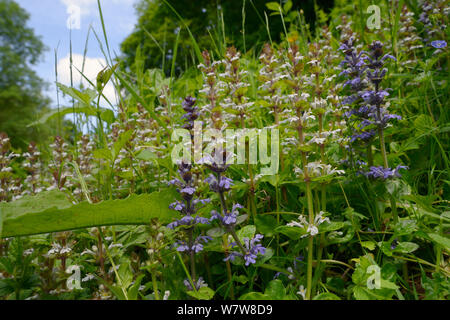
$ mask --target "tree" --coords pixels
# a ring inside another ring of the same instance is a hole
[[[123,42],[121,48],[123,55],[123,67],[134,71],[137,49],[140,48],[141,54],[144,58],[144,68],[163,68],[168,74],[171,68],[173,52],[178,32],[181,32],[179,39],[176,66],[178,70],[183,70],[192,65],[195,60],[192,41],[183,24],[166,2],[168,2],[183,19],[198,43],[200,51],[205,50],[217,50],[223,52],[224,42],[227,45],[234,44],[241,52],[253,48],[260,49],[264,43],[269,41],[265,21],[265,10],[270,20],[270,33],[273,41],[278,41],[284,31],[281,19],[277,16],[270,16],[270,10],[267,10],[266,4],[270,2],[280,2],[276,0],[194,0],[140,0],[136,6],[138,17],[138,22],[133,32]],[[314,2],[329,11],[333,5],[333,0],[293,0],[291,10],[303,9],[307,22],[313,24],[315,17]],[[245,3],[245,45],[244,43],[242,23],[243,19],[242,10]],[[282,0],[282,4],[288,2]],[[225,33],[225,41],[222,37]]]
[[[47,108],[49,101],[42,93],[46,85],[37,75],[32,68],[39,60],[45,48],[41,40],[27,24],[29,17],[28,13],[12,0],[0,0],[0,125],[0,131],[6,132],[11,139],[12,145],[16,147],[24,147],[26,143],[42,135],[39,127],[27,127],[31,122],[37,118],[38,114],[42,112]]]

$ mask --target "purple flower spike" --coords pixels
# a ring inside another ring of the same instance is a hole
[[[263,239],[263,235],[258,234],[253,237],[250,241],[247,237],[243,239],[244,244],[243,245],[247,252],[244,254],[240,252],[233,251],[224,261],[230,260],[233,261],[236,256],[240,256],[244,258],[245,266],[256,263],[257,255],[259,254],[264,255],[266,251],[266,248],[262,246],[259,242]],[[237,247],[237,243],[231,243],[232,247]]]

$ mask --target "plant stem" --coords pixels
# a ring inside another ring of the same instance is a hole
[[[234,299],[234,288],[232,276],[231,265],[229,260],[227,259],[226,261],[226,265],[228,281],[230,282],[230,296],[233,301]],[[228,256],[229,254],[228,251],[228,246],[227,235],[225,235],[223,236],[223,240],[225,252],[226,259]]]
[[[310,300],[311,298],[312,287],[313,259],[313,238],[311,235],[308,240],[308,253],[307,276],[307,285],[306,300]],[[314,222],[314,214],[312,196],[310,182],[308,181],[306,182],[307,196],[308,207],[309,217],[309,223],[311,226]]]
[[[153,289],[155,297],[155,300],[160,300],[159,291],[158,292],[158,287],[155,274],[154,273],[153,271],[151,274]]]
[[[384,133],[382,128],[380,127],[379,126],[378,130],[380,141],[380,146],[383,159],[384,164],[384,168],[388,168],[389,167],[387,158],[387,154],[385,144]]]
[[[190,265],[191,277],[194,283],[195,283],[196,279],[195,259],[195,254],[193,250],[189,250]],[[192,248],[193,244],[193,228],[191,228],[187,230],[188,236],[188,242],[189,248]]]

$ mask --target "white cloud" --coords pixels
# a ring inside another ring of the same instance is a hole
[[[92,10],[96,8],[96,5],[97,1],[95,0],[61,0],[62,3],[66,6],[67,10],[72,7],[79,7],[80,9],[80,13],[83,15],[88,15],[92,13]]]
[[[83,74],[87,78],[95,85],[98,73],[106,67],[106,62],[104,58],[96,58],[86,57],[85,61]],[[72,69],[73,81],[74,86],[77,87],[82,83],[84,87],[91,87],[88,81],[82,76],[78,70],[82,71],[83,61],[83,55],[79,54],[72,54],[72,61],[74,68]],[[70,86],[70,54],[58,61],[58,81],[65,85]],[[109,82],[104,89],[103,93],[106,97],[113,105],[117,104],[114,86]],[[106,105],[103,102],[102,105]]]
[[[98,12],[97,11],[97,0],[60,0],[66,7],[67,9],[73,6],[79,7],[82,15],[87,15]],[[104,1],[104,0],[100,2],[103,9],[104,8],[111,7],[111,3],[113,5],[124,5],[129,6],[133,5],[133,4],[135,0],[108,0]]]

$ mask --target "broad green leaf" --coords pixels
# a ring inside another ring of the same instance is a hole
[[[136,158],[140,160],[149,161],[154,160],[158,158],[156,154],[150,149],[144,149],[137,154]]]
[[[319,227],[319,231],[322,232],[327,232],[339,230],[345,226],[345,223],[343,222],[338,222],[330,221],[332,222],[328,222],[322,223]]]
[[[106,123],[111,124],[113,123],[115,118],[114,113],[112,110],[108,109],[103,109],[100,114],[101,119],[106,122]]]
[[[301,238],[302,236],[306,234],[306,230],[304,228],[285,226],[280,226],[275,229],[276,232],[281,233],[287,236],[291,239],[293,240],[297,240]]]
[[[287,1],[283,6],[283,10],[285,14],[291,9],[293,4],[291,0]]]
[[[115,160],[119,154],[122,149],[123,148],[124,148],[128,141],[132,138],[133,134],[133,130],[128,130],[120,135],[117,141],[114,143],[112,152],[113,158],[113,160]]]
[[[313,300],[341,300],[338,296],[332,293],[328,292],[324,293],[322,293],[314,297]]]
[[[276,219],[272,216],[268,215],[257,215],[255,219],[255,224],[259,232],[260,232],[266,236],[269,237],[273,236],[277,223]]]
[[[243,295],[238,299],[241,300],[268,300],[270,299],[269,296],[260,292],[250,292]]]
[[[140,274],[142,275],[138,276],[134,283],[128,290],[128,299],[131,300],[136,300],[138,299],[139,289],[142,281],[145,276],[145,274]]]
[[[279,3],[275,2],[268,2],[270,3],[266,3],[266,7],[270,10],[275,11],[279,11],[280,9],[280,7]]]
[[[410,220],[404,219],[406,220],[400,220],[394,227],[395,233],[398,235],[406,235],[411,234],[415,231],[417,230],[417,225],[415,220]]]
[[[97,114],[96,110],[90,106],[85,106],[81,104],[75,104],[75,107],[64,107],[59,109],[53,109],[47,113],[43,115],[40,119],[28,125],[28,127],[45,124],[49,120],[59,116],[62,117],[66,115],[75,113],[78,114],[83,114],[87,116],[96,116]],[[107,110],[112,111],[108,109],[101,108],[102,112],[106,112]]]
[[[450,250],[450,239],[447,238],[435,233],[428,233],[428,236],[434,241],[438,244],[440,245],[447,250]]]
[[[268,286],[265,291],[265,294],[273,300],[284,300],[286,295],[286,291],[284,286],[283,285],[282,281],[277,279],[278,280],[272,280],[268,285]]]
[[[69,96],[78,101],[86,106],[90,106],[91,102],[97,97],[97,92],[91,89],[85,89],[83,92],[78,90],[74,88],[68,87],[60,83],[57,83],[58,88],[65,94],[69,95]]]
[[[100,226],[117,225],[146,225],[153,218],[157,218],[163,223],[168,223],[178,216],[176,212],[167,207],[172,203],[177,194],[172,188],[163,191],[139,195],[132,195],[125,199],[104,201],[96,204],[85,203],[73,204],[68,200],[63,192],[57,191],[44,192],[34,196],[26,196],[17,201],[8,203],[0,203],[0,214],[3,221],[3,228],[2,237],[8,237],[23,236],[56,232]]]
[[[213,238],[218,238],[222,236],[225,232],[222,227],[217,227],[215,228],[210,229],[207,231],[207,235]]]
[[[376,245],[376,243],[372,241],[362,241],[361,244],[361,246],[366,248],[372,251],[373,250],[375,249]]]
[[[203,287],[196,291],[188,291],[187,293],[191,296],[199,300],[210,300],[214,297],[215,291],[208,287]]]
[[[236,232],[239,239],[242,243],[244,238],[248,238],[249,240],[253,238],[256,232],[256,227],[253,225],[250,225],[246,226]]]

